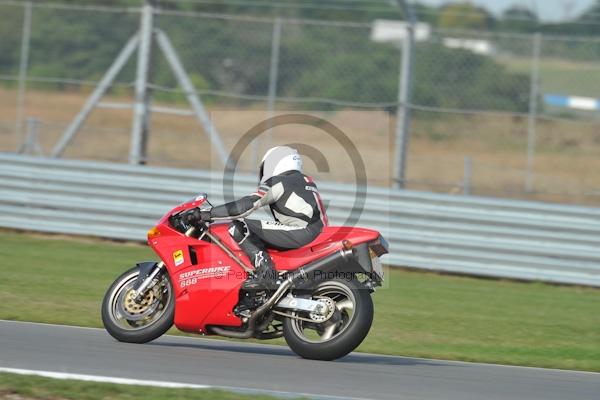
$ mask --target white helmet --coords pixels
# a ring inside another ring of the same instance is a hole
[[[261,184],[272,177],[291,170],[302,171],[302,160],[297,150],[286,146],[278,146],[272,148],[267,151],[262,159],[260,167],[259,178]]]

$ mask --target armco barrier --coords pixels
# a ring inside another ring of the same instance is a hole
[[[475,275],[600,286],[600,209],[595,208],[431,193],[375,187],[369,187],[359,225],[381,230],[390,243],[391,252],[385,261],[391,265]],[[0,153],[0,227],[143,241],[147,230],[170,208],[198,192],[207,192],[211,201],[216,204],[224,200],[220,174],[212,172],[74,160],[60,160]],[[346,184],[319,182],[324,201],[330,201],[328,214],[333,224],[342,224],[354,206],[355,186]],[[249,193],[255,189],[256,177],[240,174],[236,179],[236,194]]]

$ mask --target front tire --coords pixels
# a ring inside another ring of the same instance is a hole
[[[313,299],[325,299],[328,303],[331,299],[335,305],[334,314],[327,321],[320,323],[310,322],[286,317],[283,322],[283,331],[286,342],[295,353],[304,358],[319,360],[333,360],[345,356],[359,346],[367,335],[371,327],[374,313],[373,303],[369,292],[358,280],[333,280],[321,282],[313,289],[312,294]]]
[[[103,325],[110,335],[119,341],[133,343],[145,343],[153,340],[161,336],[173,325],[175,308],[172,284],[167,273],[163,273],[158,275],[156,284],[150,288],[141,303],[137,304],[132,300],[133,288],[140,273],[140,268],[136,266],[119,276],[108,289],[103,300],[101,310]]]

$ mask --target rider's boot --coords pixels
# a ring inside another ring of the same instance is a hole
[[[245,290],[260,290],[264,289],[271,290],[276,289],[278,275],[275,269],[271,258],[265,248],[261,248],[257,246],[249,240],[245,240],[240,246],[250,257],[255,269],[250,278],[245,281],[242,287]]]

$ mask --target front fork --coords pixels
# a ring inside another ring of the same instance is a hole
[[[163,269],[165,265],[163,261],[156,263],[152,271],[148,275],[142,282],[135,290],[135,295],[134,300],[137,304],[141,303],[146,293],[153,281]]]

